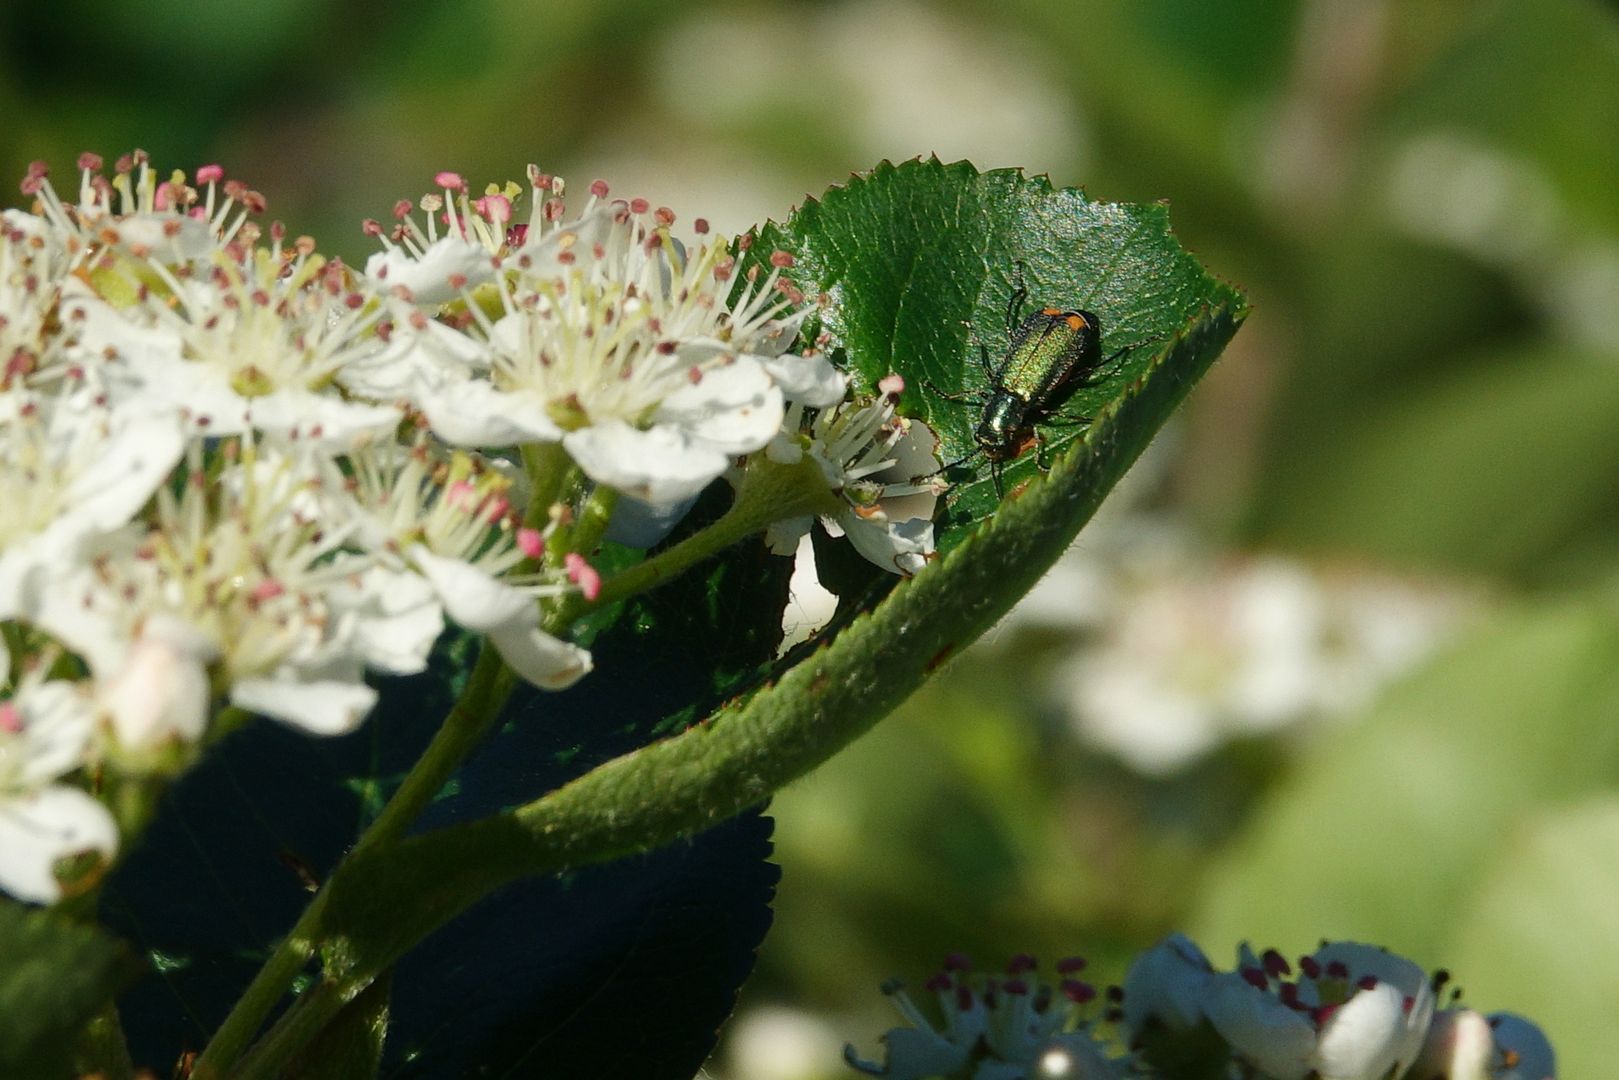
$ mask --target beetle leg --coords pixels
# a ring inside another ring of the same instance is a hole
[[[1028,293],[1024,280],[1025,264],[1020,260],[1015,262],[1016,272],[1016,286],[1009,299],[1006,316],[1006,326],[1009,336],[1014,332],[1019,324],[1022,306],[1027,298]]]
[[[1037,430],[1034,436],[1036,451],[1035,459],[1037,467],[1043,472],[1049,472],[1050,464],[1046,457],[1046,453],[1049,445],[1043,434]]]

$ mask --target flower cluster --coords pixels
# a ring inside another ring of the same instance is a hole
[[[914,572],[933,548],[926,522],[869,530],[870,465],[892,459],[893,407],[845,403],[847,380],[813,347],[791,349],[814,305],[790,282],[785,252],[757,259],[698,220],[689,243],[674,237],[674,214],[593,184],[582,207],[569,209],[561,180],[530,168],[528,188],[492,186],[477,197],[456,173],[439,174],[439,191],[395,207],[394,226],[365,225],[382,249],[358,272],[263,218],[265,199],[215,166],[163,175],[139,152],[113,164],[82,156],[74,192],[60,191],[40,164],[22,182],[31,207],[0,214],[0,568],[0,889],[27,901],[52,902],[95,881],[125,829],[101,798],[111,784],[169,778],[242,714],[264,715],[317,735],[352,732],[378,698],[366,675],[420,673],[447,620],[486,637],[514,672],[540,688],[563,689],[591,670],[590,653],[567,640],[567,626],[605,587],[591,560],[607,519],[646,515],[670,525],[711,481],[761,471],[782,440],[839,469],[780,504],[784,516],[827,505],[829,489],[851,499],[850,539],[888,570]]]
[[[883,1036],[887,1059],[880,1064],[861,1059],[852,1046],[845,1049],[846,1061],[861,1072],[894,1080],[926,1080],[931,1077],[969,1077],[973,1080],[1033,1080],[1037,1077],[1109,1078],[1126,1076],[1128,1064],[1108,1057],[1101,1034],[1118,1017],[1114,1004],[1101,1001],[1095,987],[1077,977],[1087,962],[1074,956],[1057,961],[1055,984],[1038,979],[1036,958],[1025,954],[1012,958],[1002,975],[976,974],[966,957],[957,954],[947,958],[941,970],[927,981],[926,988],[935,994],[944,1023],[936,1028],[897,981],[883,989],[911,1027],[893,1029]],[[1116,1001],[1116,989],[1107,995]]]
[[[1176,933],[1142,955],[1133,963],[1124,985],[1123,1024],[1133,1047],[1147,1063],[1184,1058],[1187,1046],[1210,1043],[1243,1074],[1278,1080],[1385,1080],[1555,1080],[1555,1058],[1546,1037],[1532,1023],[1507,1013],[1484,1016],[1452,1000],[1439,1000],[1450,977],[1444,971],[1430,976],[1414,962],[1372,945],[1328,941],[1293,964],[1274,948],[1258,954],[1243,943],[1234,970],[1217,972],[1194,942]]]
[[[1274,949],[1257,954],[1243,944],[1234,970],[1218,972],[1194,943],[1176,933],[1135,959],[1123,984],[1100,993],[1074,976],[1084,963],[1074,959],[1057,964],[1058,984],[1044,984],[1033,977],[1034,959],[1016,957],[1001,977],[974,976],[964,958],[952,957],[927,985],[937,996],[942,1024],[935,1025],[897,984],[884,988],[909,1025],[884,1034],[884,1062],[863,1061],[850,1046],[844,1056],[859,1071],[893,1080],[1119,1080],[1130,1077],[1224,1077],[1269,1080],[1556,1080],[1555,1058],[1548,1040],[1533,1023],[1509,1013],[1482,1015],[1451,999],[1443,1009],[1438,1000],[1449,978],[1443,971],[1431,978],[1413,962],[1370,945],[1326,942],[1293,965]]]

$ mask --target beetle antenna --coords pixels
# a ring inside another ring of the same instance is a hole
[[[964,464],[983,453],[982,448],[976,448],[957,460],[939,466],[935,470],[909,478],[911,483],[917,483],[942,474]]]

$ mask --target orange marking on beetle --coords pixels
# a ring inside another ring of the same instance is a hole
[[[1055,317],[1063,314],[1063,310],[1053,307],[1046,307],[1041,309],[1041,314],[1048,317]]]
[[[1069,313],[1066,320],[1070,329],[1077,332],[1087,328],[1087,322],[1082,316],[1076,313]]]

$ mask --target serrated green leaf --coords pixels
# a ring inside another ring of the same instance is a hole
[[[67,1075],[74,1038],[132,977],[139,966],[131,953],[113,938],[94,927],[73,923],[47,910],[31,910],[0,899],[0,1076],[43,1077]]]
[[[1319,741],[1295,773],[1254,815],[1252,827],[1211,870],[1193,926],[1197,937],[1217,949],[1248,938],[1289,951],[1308,947],[1323,936],[1371,941],[1438,963],[1459,906],[1472,892],[1502,838],[1522,815],[1548,800],[1609,787],[1619,778],[1619,730],[1610,721],[1619,705],[1619,625],[1608,611],[1591,605],[1565,604],[1503,614],[1391,693],[1354,726]]]
[[[1161,208],[1107,207],[1009,172],[980,175],[969,166],[928,163],[881,167],[803,210],[766,241],[788,243],[801,255],[800,276],[824,285],[832,300],[823,320],[867,377],[895,366],[915,377],[961,377],[970,368],[963,327],[950,325],[955,311],[996,308],[993,284],[1007,284],[1009,265],[986,269],[986,259],[1028,259],[1031,283],[1047,289],[1061,257],[1083,265],[1064,279],[1092,282],[1090,304],[1118,316],[1135,296],[1134,325],[1154,331],[1173,325],[1174,337],[1134,354],[1102,399],[1081,402],[1096,420],[1075,434],[1047,476],[1020,462],[1029,482],[945,555],[752,698],[715,713],[705,724],[607,763],[532,804],[487,820],[422,836],[362,855],[334,883],[326,926],[342,940],[333,1007],[426,931],[504,880],[592,863],[657,846],[730,817],[816,765],[862,732],[924,681],[940,662],[991,626],[1040,578],[1230,337],[1245,313],[1239,295],[1209,279],[1170,239]],[[958,529],[971,513],[989,514],[982,481],[955,506]],[[939,412],[948,437],[960,441],[970,422],[966,414]]]
[[[1075,189],[1054,189],[1048,180],[1008,169],[979,173],[969,162],[914,161],[882,165],[798,209],[787,223],[760,228],[752,253],[756,259],[781,249],[795,257],[791,276],[806,292],[827,294],[831,305],[806,334],[825,333],[827,345],[868,388],[893,371],[908,383],[902,411],[926,420],[941,435],[946,463],[973,451],[972,432],[983,406],[945,396],[982,394],[988,384],[982,357],[998,364],[1008,344],[1007,310],[1020,276],[1028,291],[1025,312],[1044,306],[1091,311],[1100,318],[1104,355],[1126,348],[1101,386],[1079,389],[1042,431],[1050,455],[1080,439],[1084,424],[1147,370],[1159,353],[1207,308],[1241,306],[1235,292],[1213,280],[1173,238],[1164,206],[1097,203]],[[979,458],[971,475],[950,474],[955,484],[938,527],[941,550],[954,545],[967,527],[993,513],[998,500],[987,466]],[[1032,450],[1004,470],[1007,491],[1038,474]]]

